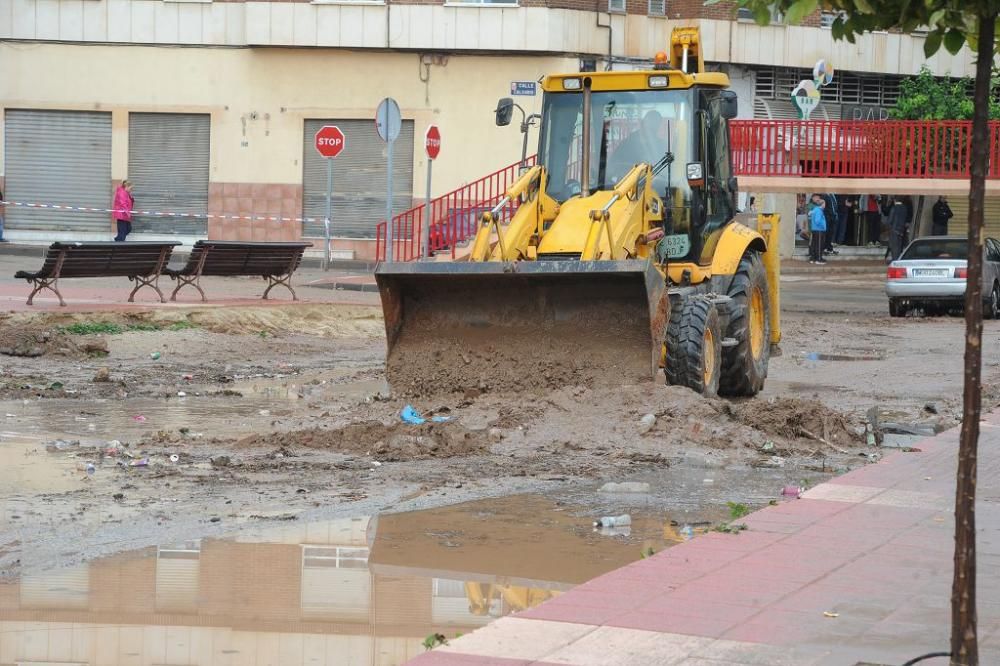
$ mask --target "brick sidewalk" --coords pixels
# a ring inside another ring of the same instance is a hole
[[[711,533],[590,581],[538,607],[498,621],[411,661],[415,666],[565,664],[601,666],[633,665],[740,666],[899,664],[922,654],[949,650],[953,538],[953,506],[958,429],[918,443],[919,452],[889,454],[882,462],[859,469],[808,491],[803,497],[761,510],[743,519],[750,529],[737,535]],[[1000,411],[985,417],[980,442],[977,518],[978,536],[978,596],[980,663],[1000,665]],[[924,660],[921,665],[948,664],[947,658]]]

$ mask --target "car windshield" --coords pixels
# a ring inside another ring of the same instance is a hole
[[[561,93],[547,94],[543,107],[544,129],[541,139],[540,157],[549,174],[547,193],[560,202],[576,195],[610,189],[638,163],[656,164],[670,151],[674,157],[672,166],[659,173],[652,186],[661,196],[671,187],[675,205],[683,205],[690,197],[684,169],[686,163],[693,160],[693,134],[692,130],[693,98],[691,91],[669,90],[600,92],[592,92],[591,143],[589,177],[591,192],[583,193],[581,189],[583,98],[582,93]]]
[[[964,239],[925,239],[917,240],[910,244],[901,257],[902,260],[926,260],[941,259],[968,260],[967,243]]]

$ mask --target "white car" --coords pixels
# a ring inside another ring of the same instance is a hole
[[[952,236],[933,236],[914,240],[904,250],[899,259],[890,264],[887,271],[886,293],[889,299],[890,316],[901,317],[911,310],[920,309],[929,314],[939,314],[951,309],[963,307],[966,289],[968,240],[964,237]],[[995,319],[1000,317],[1000,242],[992,238],[986,238],[984,248],[982,293],[984,302],[984,318]]]

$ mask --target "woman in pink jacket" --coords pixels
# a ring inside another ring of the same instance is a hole
[[[123,180],[121,184],[116,190],[114,198],[113,210],[117,228],[117,234],[113,240],[117,242],[124,242],[128,234],[131,233],[132,227],[131,221],[134,204],[134,198],[131,193],[134,185],[128,180]]]

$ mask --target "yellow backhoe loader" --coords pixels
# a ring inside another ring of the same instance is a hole
[[[736,221],[736,180],[732,174],[727,121],[736,116],[736,97],[725,74],[705,72],[697,28],[674,28],[668,53],[656,54],[653,70],[560,74],[545,77],[537,165],[525,171],[493,210],[482,214],[467,257],[461,261],[382,264],[376,271],[388,338],[387,375],[393,388],[402,392],[491,389],[525,390],[561,385],[647,382],[663,366],[667,382],[707,394],[752,396],[763,388],[772,344],[779,342],[777,216],[758,216],[754,230]],[[496,109],[496,125],[510,124],[514,102],[502,98]]]

